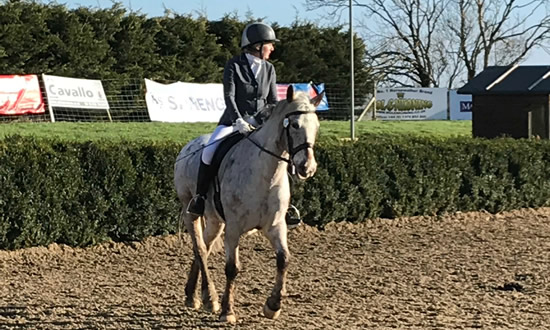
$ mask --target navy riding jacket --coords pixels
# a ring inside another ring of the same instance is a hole
[[[243,53],[229,60],[225,66],[223,78],[224,96],[226,108],[217,125],[231,126],[238,118],[244,118],[248,116],[253,116],[260,125],[264,118],[260,117],[259,112],[267,105],[277,103],[276,73],[273,65],[266,61],[262,61],[262,67],[257,78],[255,78],[245,53]]]

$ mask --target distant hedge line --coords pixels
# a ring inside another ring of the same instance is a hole
[[[359,143],[321,141],[315,149],[319,165],[317,175],[304,183],[295,183],[293,189],[293,202],[301,210],[305,223],[321,227],[331,221],[363,221],[370,218],[441,214],[458,211],[484,210],[495,212],[517,208],[547,206],[550,199],[550,144],[546,141],[501,139],[487,140],[464,138],[441,139],[398,136],[364,136]],[[140,240],[147,236],[177,232],[179,207],[172,181],[174,161],[182,145],[174,143],[97,141],[83,143],[13,136],[0,140],[0,249],[13,249],[56,242],[76,246],[84,246],[111,239],[117,241]]]

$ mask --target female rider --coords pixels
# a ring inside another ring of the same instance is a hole
[[[267,61],[274,49],[274,43],[278,41],[272,28],[266,24],[259,21],[246,26],[242,34],[241,45],[242,53],[229,60],[224,68],[223,81],[224,97],[226,108],[201,155],[201,162],[199,167],[196,194],[188,205],[187,212],[203,216],[206,198],[211,179],[214,174],[209,168],[215,151],[219,143],[213,143],[237,130],[242,134],[246,134],[262,123],[265,118],[261,117],[260,112],[267,106],[274,105],[277,101],[276,73],[272,64]]]

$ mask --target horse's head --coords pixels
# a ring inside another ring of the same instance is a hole
[[[283,145],[283,148],[288,151],[291,164],[295,166],[297,176],[303,180],[307,179],[315,174],[317,166],[313,150],[319,128],[319,121],[315,111],[317,107],[323,98],[324,92],[311,99],[307,94],[299,92],[294,94],[292,84],[287,91],[287,99],[281,101],[276,110],[278,121],[282,127],[282,135],[279,139]]]

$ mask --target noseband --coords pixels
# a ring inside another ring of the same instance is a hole
[[[283,122],[283,127],[286,132],[287,140],[287,150],[291,156],[288,159],[280,156],[266,149],[247,135],[246,138],[252,142],[256,146],[261,150],[280,160],[284,161],[291,166],[291,175],[296,173],[295,166],[293,160],[294,157],[299,151],[310,148],[313,149],[313,144],[307,141],[295,147],[293,145],[293,141],[289,131],[290,122],[289,117],[294,115],[313,114],[317,114],[313,111],[308,112],[304,111],[294,111],[285,115]]]

